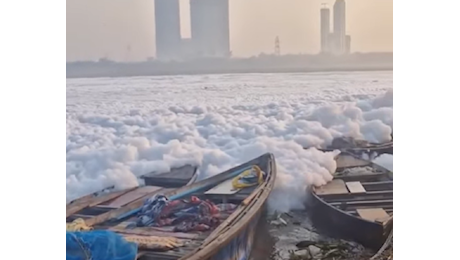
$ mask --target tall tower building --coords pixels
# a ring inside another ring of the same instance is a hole
[[[326,53],[324,52],[329,52],[329,48],[330,20],[330,10],[327,8],[322,8],[320,11],[320,30],[321,52]]]
[[[229,25],[229,4],[228,0],[190,0],[191,34],[192,41],[198,55],[204,57],[230,57]]]
[[[351,54],[351,37],[350,35],[346,35],[345,40],[346,38],[345,43],[345,53],[349,54],[350,52]]]
[[[333,30],[335,41],[334,47],[335,45],[334,51],[341,54],[345,52],[346,46],[346,7],[345,0],[336,0],[336,1],[333,8]]]
[[[180,18],[179,0],[155,0],[155,19],[156,41],[156,55],[157,59],[164,60],[171,60],[180,58],[181,48]]]

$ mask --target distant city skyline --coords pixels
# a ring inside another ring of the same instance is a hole
[[[351,36],[347,34],[346,27],[346,0],[335,0],[332,10],[333,10],[332,21],[333,27],[331,32],[331,11],[328,7],[324,5],[320,10],[320,33],[321,53],[329,53],[341,55],[350,53],[351,49]]]
[[[67,0],[67,61],[84,60],[94,60],[103,57],[119,61],[137,61],[156,56],[156,46],[159,42],[155,38],[156,30],[154,1],[134,0],[130,1],[114,0],[100,0],[91,2],[87,0]],[[319,1],[313,0],[251,0],[250,2],[241,0],[229,0],[229,8],[230,50],[235,57],[245,57],[274,52],[275,38],[279,36],[282,54],[316,53],[320,52],[320,9],[322,3],[327,3],[329,8],[334,4],[334,0]],[[392,51],[392,0],[354,0],[347,1],[346,34],[352,36],[352,52],[379,52]],[[180,10],[181,38],[190,38],[191,34],[190,21],[190,11],[185,0],[180,0]]]

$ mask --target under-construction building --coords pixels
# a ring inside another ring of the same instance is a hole
[[[228,57],[232,54],[230,52],[229,29],[229,0],[190,0],[191,33],[191,36],[194,48],[198,55],[202,57]]]
[[[351,43],[351,37],[348,35],[346,35],[346,7],[345,0],[336,0],[333,7],[333,29],[331,33],[330,28],[330,9],[325,7],[321,8],[320,15],[320,19],[321,25],[320,29],[321,53],[328,53],[341,54],[350,53]]]
[[[321,52],[325,53],[329,52],[330,26],[330,10],[327,8],[322,8],[320,12],[320,32]]]
[[[340,54],[344,53],[346,48],[346,7],[345,0],[338,0],[334,3],[333,12],[333,23],[334,45],[333,52]]]
[[[180,58],[181,50],[181,42],[180,21],[179,0],[155,0],[155,22],[156,44],[156,55],[157,59],[164,60],[172,60]]]

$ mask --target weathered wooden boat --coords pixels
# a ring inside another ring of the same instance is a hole
[[[373,156],[378,156],[382,154],[393,154],[393,141],[382,143],[376,143],[368,142],[364,140],[359,140],[349,137],[340,137],[333,140],[331,145],[324,149],[318,149],[325,152],[329,151],[338,150],[353,154],[359,157],[364,155]]]
[[[153,172],[139,177],[144,180],[145,184],[149,186],[157,186],[167,188],[179,188],[187,185],[192,183],[196,180],[197,176],[196,172],[198,167],[189,165],[186,165],[181,167],[176,168],[172,168],[170,172]]]
[[[70,222],[78,218],[86,219],[93,219],[101,215],[103,216],[112,210],[120,208],[134,201],[139,201],[158,192],[163,192],[167,190],[185,186],[195,182],[197,175],[197,166],[186,165],[185,166],[173,168],[168,172],[154,172],[141,176],[146,185],[113,192],[114,186],[108,187],[100,191],[82,197],[67,204],[66,211],[67,222]]]
[[[313,187],[309,189],[309,193],[307,207],[313,224],[321,231],[331,236],[340,238],[353,240],[367,247],[378,250],[386,240],[392,229],[393,221],[393,179],[392,172],[369,161],[358,158],[351,154],[343,152],[336,157],[337,169],[333,180],[325,185],[320,187]]]
[[[83,203],[95,197],[102,196],[100,195],[106,194],[112,191],[115,187],[114,185],[110,186],[109,186],[103,189],[78,198],[67,203],[67,207],[69,207],[72,205]]]
[[[274,185],[276,174],[275,157],[271,154],[267,153],[248,162],[211,177],[174,190],[168,190],[147,200],[137,201],[112,211],[108,215],[88,223],[95,229],[110,230],[122,235],[126,240],[138,243],[139,250],[138,259],[149,260],[168,260],[173,259],[202,260],[249,259],[255,235],[256,228],[268,197]],[[199,218],[196,212],[189,209],[199,210]],[[204,212],[215,215],[204,216]],[[194,227],[185,231],[183,227]],[[202,210],[209,207],[214,210]],[[210,218],[215,219],[205,224]],[[153,209],[158,210],[151,214]],[[194,221],[191,226],[189,221]],[[190,205],[198,205],[189,208]],[[219,209],[217,215],[215,209]]]

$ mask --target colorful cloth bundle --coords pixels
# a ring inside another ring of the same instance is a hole
[[[138,226],[148,226],[152,224],[160,214],[162,210],[169,202],[168,198],[166,196],[160,195],[155,195],[145,201],[143,206],[142,207],[138,218],[137,225]]]
[[[209,201],[201,200],[193,195],[189,200],[181,200],[169,201],[165,196],[155,196],[145,202],[141,210],[136,223],[136,226],[140,227],[145,226],[153,226],[157,227],[168,226],[175,226],[174,231],[180,232],[195,231],[205,231],[217,226],[220,222],[220,213],[231,213],[237,206],[233,204],[218,204],[216,205]]]

